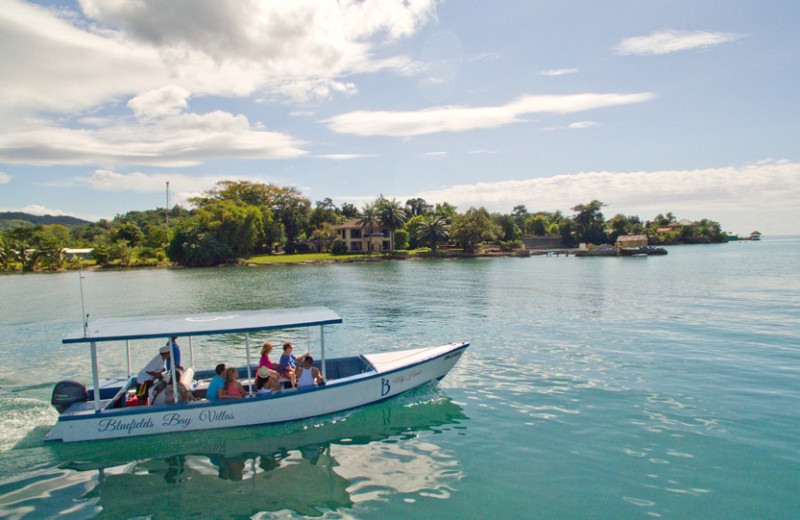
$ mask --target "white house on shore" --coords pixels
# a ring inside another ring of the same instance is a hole
[[[391,247],[393,231],[377,226],[372,226],[368,227],[364,224],[360,223],[358,219],[352,219],[335,228],[337,232],[337,239],[342,241],[346,244],[348,252],[363,252],[367,253],[389,251]]]
[[[93,248],[78,249],[68,248],[62,248],[61,251],[62,258],[69,260],[73,259],[88,260],[92,259]]]

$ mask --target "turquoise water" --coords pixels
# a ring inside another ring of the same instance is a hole
[[[446,379],[385,403],[337,415],[293,424],[66,445],[41,441],[57,417],[48,402],[53,383],[62,379],[91,380],[87,348],[61,345],[59,338],[80,328],[80,295],[78,274],[0,276],[0,518],[303,518],[403,518],[480,519],[511,516],[540,519],[604,518],[794,518],[800,510],[800,237],[718,245],[673,247],[665,258],[512,258],[360,264],[87,273],[84,282],[87,312],[95,317],[314,305],[330,306],[344,318],[344,324],[326,328],[326,352],[333,356],[416,347],[467,339],[473,344]],[[233,336],[214,341],[195,339],[195,366],[244,361],[244,339]],[[126,372],[124,345],[101,346],[101,376]],[[158,343],[132,343],[134,372],[149,360]],[[255,337],[255,341],[306,342],[305,330]]]

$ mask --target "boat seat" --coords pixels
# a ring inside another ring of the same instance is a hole
[[[193,368],[189,367],[183,371],[180,379],[180,383],[184,385],[187,389],[191,389],[191,383],[194,377],[194,373],[195,373]]]

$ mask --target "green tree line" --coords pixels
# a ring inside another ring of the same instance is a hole
[[[6,270],[14,269],[59,268],[64,266],[63,248],[92,248],[95,262],[101,265],[151,265],[168,262],[186,266],[205,266],[218,265],[261,254],[270,254],[280,247],[288,254],[309,252],[312,243],[332,253],[342,253],[347,248],[339,239],[336,227],[352,219],[371,231],[387,231],[391,250],[427,248],[434,252],[443,247],[458,248],[470,254],[489,244],[510,251],[521,246],[521,239],[528,237],[556,237],[564,247],[573,247],[582,242],[593,244],[613,244],[620,235],[646,234],[653,245],[722,242],[726,239],[718,223],[707,219],[682,225],[671,212],[643,222],[639,217],[618,214],[607,220],[602,211],[605,204],[596,200],[573,207],[571,216],[557,212],[531,212],[523,205],[516,205],[509,214],[488,212],[485,208],[470,208],[461,213],[450,203],[430,204],[422,198],[409,199],[404,204],[381,195],[360,209],[347,202],[338,207],[329,197],[313,203],[294,188],[244,181],[221,181],[211,190],[191,199],[192,210],[178,206],[142,211],[132,211],[109,220],[69,227],[57,224],[15,227],[0,234],[0,265]]]

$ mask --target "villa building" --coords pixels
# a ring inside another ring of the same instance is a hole
[[[341,225],[336,227],[337,235],[337,240],[341,240],[346,244],[348,252],[381,252],[390,250],[392,241],[392,231],[378,226],[372,226],[368,227],[357,219],[352,219]]]

